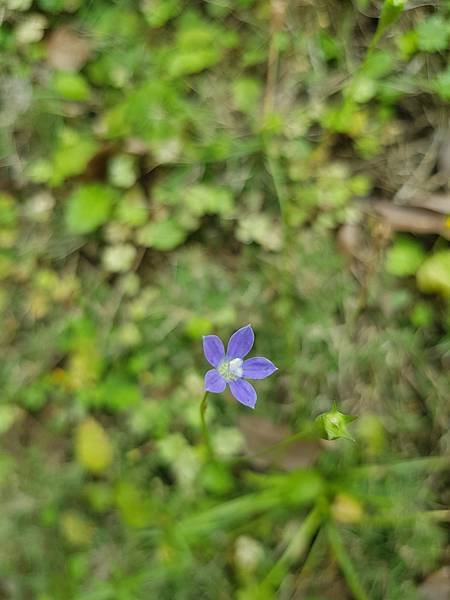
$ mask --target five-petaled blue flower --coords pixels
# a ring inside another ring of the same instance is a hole
[[[214,368],[208,371],[205,376],[205,391],[216,393],[222,393],[228,384],[233,395],[240,403],[252,408],[256,405],[257,395],[253,386],[244,379],[264,379],[276,371],[277,367],[269,360],[263,357],[256,357],[245,360],[242,359],[251,351],[254,341],[254,335],[251,325],[241,328],[232,335],[229,341],[226,353],[221,339],[215,335],[203,336],[203,345],[205,357]]]

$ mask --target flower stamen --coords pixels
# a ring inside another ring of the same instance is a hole
[[[242,369],[243,360],[239,358],[235,358],[230,360],[225,358],[220,364],[217,369],[220,374],[227,382],[236,380],[242,378],[243,374],[243,367]]]

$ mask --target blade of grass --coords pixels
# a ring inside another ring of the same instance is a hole
[[[449,462],[447,457],[443,456],[431,456],[392,462],[393,463],[365,465],[359,467],[355,467],[349,470],[351,474],[364,476],[377,477],[384,477],[389,472],[412,473],[426,469],[432,471],[436,471],[442,469],[449,469]]]
[[[264,590],[278,588],[285,575],[290,567],[294,562],[298,562],[309,548],[314,537],[321,525],[323,517],[320,508],[316,505],[309,513],[299,528],[296,534],[294,535],[283,553],[262,582],[260,587]]]
[[[360,581],[352,560],[346,549],[338,530],[334,524],[330,522],[326,526],[327,537],[332,551],[339,565],[341,571],[352,594],[355,600],[370,600]]]

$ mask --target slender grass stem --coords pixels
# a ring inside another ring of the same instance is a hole
[[[334,524],[329,522],[326,527],[329,543],[339,565],[340,569],[353,596],[354,600],[370,600],[360,581],[352,560],[346,549],[338,530]]]
[[[447,471],[449,467],[448,458],[444,456],[431,456],[425,457],[414,458],[383,464],[374,464],[364,465],[350,469],[351,474],[362,476],[379,477],[384,477],[388,472],[413,473],[424,469],[432,471],[437,471],[443,469]]]
[[[344,93],[345,96],[343,106],[343,112],[358,104],[353,97],[358,78],[367,71],[370,60],[375,52],[382,37],[397,20],[400,16],[404,8],[404,4],[400,1],[396,3],[391,0],[384,0],[380,13],[377,27],[370,41],[364,56],[352,76]]]
[[[228,501],[224,501],[217,505],[182,519],[177,525],[179,530],[192,541],[199,540],[204,540],[206,536],[218,531],[224,531],[247,522],[256,515],[261,514],[265,514],[275,508],[283,505],[283,498],[277,489],[271,489],[254,493],[246,494]]]
[[[315,535],[322,523],[323,516],[319,506],[315,506],[309,513],[291,540],[281,556],[266,576],[261,585],[263,590],[268,589],[278,588],[286,573],[293,563],[300,560],[308,550]]]
[[[263,117],[265,118],[273,109],[274,100],[276,85],[279,57],[279,53],[277,41],[277,35],[283,28],[284,20],[288,2],[285,0],[273,0],[271,3],[271,30],[270,41],[267,65],[267,75],[263,106]]]
[[[282,246],[278,271],[279,275],[278,289],[280,300],[280,325],[284,334],[285,341],[284,366],[283,371],[287,373],[292,372],[292,357],[296,356],[300,342],[297,338],[295,330],[290,324],[290,320],[295,311],[295,302],[296,294],[293,283],[294,279],[293,274],[292,260],[293,244],[291,228],[288,221],[289,203],[288,186],[284,174],[277,157],[272,155],[267,139],[265,139],[264,144],[267,169],[272,180],[275,193],[279,206],[282,229]],[[300,403],[301,399],[296,387],[291,385],[290,394]]]
[[[441,510],[435,510],[415,512],[408,514],[403,514],[399,515],[398,513],[388,514],[381,514],[363,518],[359,524],[363,528],[370,526],[373,527],[397,526],[400,524],[404,524],[415,523],[420,520],[424,521],[443,522],[450,523],[450,509],[443,509]],[[358,527],[358,523],[354,525]]]

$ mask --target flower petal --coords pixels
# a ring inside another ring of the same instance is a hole
[[[254,341],[254,334],[251,326],[248,325],[241,328],[232,335],[229,341],[227,349],[227,355],[230,359],[237,358],[243,358],[251,349],[253,345]]]
[[[241,403],[251,408],[255,407],[257,399],[256,391],[252,385],[243,379],[238,379],[238,380],[229,382],[230,389],[234,397]]]
[[[264,357],[254,357],[244,361],[243,366],[243,377],[256,380],[259,379],[263,379],[269,376],[277,370],[277,368],[271,361]]]
[[[210,369],[205,375],[204,383],[204,387],[205,391],[216,393],[220,393],[224,391],[226,386],[226,380],[214,369]]]
[[[214,335],[210,335],[206,336],[203,336],[203,347],[205,356],[207,360],[213,367],[217,367],[220,361],[224,358],[225,354],[224,346],[221,340],[218,336]]]

